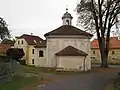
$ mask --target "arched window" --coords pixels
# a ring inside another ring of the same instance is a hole
[[[43,52],[41,49],[39,52],[39,57],[44,57]]]
[[[68,26],[69,24],[69,20],[66,20],[67,24]]]

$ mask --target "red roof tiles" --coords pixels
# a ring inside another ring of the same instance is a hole
[[[1,54],[5,54],[8,49],[11,48],[11,45],[7,44],[0,44],[0,52]]]
[[[39,44],[34,47],[36,48],[46,48],[46,43],[47,43],[45,39],[44,41],[43,41]]]
[[[111,37],[110,40],[110,48],[112,49],[115,48],[113,49],[117,48],[120,48],[120,39],[119,41],[118,37]],[[98,41],[97,39],[93,40],[91,43],[91,47],[92,49],[96,49],[99,48]]]
[[[40,42],[44,40],[38,36],[30,35],[24,34],[21,36],[16,38],[21,39],[19,38],[24,38],[28,44],[29,45],[36,45],[42,43]]]

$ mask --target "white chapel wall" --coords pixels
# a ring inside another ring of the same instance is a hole
[[[59,52],[60,51],[70,45],[74,47],[87,53],[88,55],[86,59],[86,63],[87,67],[86,66],[87,69],[91,67],[92,66],[87,64],[90,64],[90,61],[87,60],[90,60],[90,55],[89,57],[90,51],[90,40],[86,38],[86,39],[79,38],[75,38],[71,37],[73,38],[51,38],[47,39],[47,53],[46,57],[47,55],[46,59],[47,57],[47,62],[46,62],[48,67],[55,67],[56,65],[56,58],[55,53]]]

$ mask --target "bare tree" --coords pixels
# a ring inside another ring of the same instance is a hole
[[[78,23],[83,26],[87,30],[91,30],[93,34],[95,32],[96,32],[99,45],[101,57],[101,67],[108,67],[107,60],[108,59],[109,47],[110,33],[111,29],[115,24],[119,23],[119,22],[118,18],[116,21],[116,17],[119,16],[120,12],[120,0],[81,0],[79,4],[77,6],[76,10],[79,15],[78,19]]]

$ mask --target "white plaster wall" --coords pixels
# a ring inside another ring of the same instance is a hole
[[[43,67],[47,66],[46,65],[46,48],[36,48],[36,57],[35,55],[36,59],[36,66]],[[39,51],[42,50],[43,52],[43,57],[39,57]]]
[[[86,57],[82,56],[58,56],[57,61],[57,66],[58,68],[69,69],[67,70],[72,69],[74,70],[75,69],[82,71],[84,71],[84,58]]]
[[[56,38],[58,37],[54,38],[56,37],[52,38],[47,38],[47,48],[46,53],[47,51],[46,55],[47,57],[46,58],[47,62],[46,63],[47,67],[56,67],[56,58],[55,53],[59,52],[60,51],[70,45],[74,47],[87,53],[88,55],[86,58],[86,63],[85,61],[86,65],[86,70],[89,69],[91,69],[90,53],[90,39],[86,38],[87,39],[81,38],[74,37],[76,38],[72,37],[72,39],[70,36],[65,38],[64,37],[62,38]]]
[[[34,46],[30,46],[29,55],[29,65],[32,65],[40,67],[45,67],[46,63],[46,48],[34,48]],[[39,57],[39,51],[42,50],[44,55],[44,57]],[[32,49],[34,49],[34,54],[32,54]],[[34,59],[34,64],[32,64],[32,59]]]

